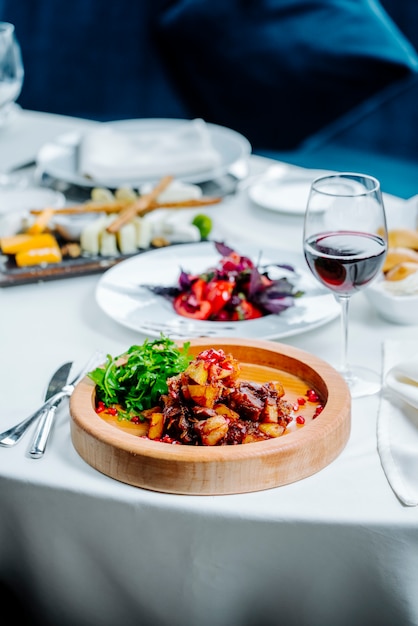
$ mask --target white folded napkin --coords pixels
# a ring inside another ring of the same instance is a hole
[[[380,404],[377,426],[377,445],[383,469],[394,492],[403,503],[408,506],[418,506],[418,342],[411,341],[404,344],[387,340],[384,344],[384,379],[385,383]]]
[[[164,128],[144,127],[136,132],[117,130],[115,126],[104,124],[82,136],[79,148],[79,164],[80,174],[96,180],[131,181],[142,179],[154,179],[167,175],[179,176],[190,175],[218,167],[221,163],[221,156],[212,144],[210,132],[205,122],[200,118]]]

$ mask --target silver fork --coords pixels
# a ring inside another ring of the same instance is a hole
[[[83,379],[86,374],[100,364],[104,363],[106,356],[101,352],[97,351],[93,355],[75,378],[47,401],[42,404],[35,412],[14,426],[0,434],[0,445],[4,447],[10,447],[15,445],[22,437],[34,421],[41,417],[45,409],[49,409],[59,402],[65,397],[70,397],[76,385]]]

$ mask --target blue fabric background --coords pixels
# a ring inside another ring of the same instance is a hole
[[[261,0],[244,2],[216,0],[167,2],[160,21],[161,41],[165,40],[173,48],[173,55],[166,59],[172,74],[193,111],[200,111],[203,117],[246,132],[255,147],[276,147],[287,149],[297,146],[300,142],[388,85],[418,69],[416,52],[378,3],[368,0]]]
[[[21,45],[26,72],[25,81],[19,103],[26,108],[103,120],[144,117],[199,117],[237,129],[247,136],[255,149],[293,149],[307,138],[389,85],[417,72],[418,62],[416,51],[377,1],[370,0],[205,0],[120,0],[116,3],[88,0],[61,3],[53,0],[0,0],[0,19],[13,22]]]

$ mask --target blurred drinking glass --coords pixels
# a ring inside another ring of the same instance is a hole
[[[16,38],[14,25],[6,22],[0,22],[0,127],[7,122],[11,114],[16,107],[15,103],[21,92],[24,76],[24,69],[21,54],[20,46]]]

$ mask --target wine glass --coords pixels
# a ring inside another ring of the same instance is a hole
[[[303,241],[304,255],[310,270],[319,282],[332,291],[341,305],[342,339],[342,351],[340,372],[349,386],[352,397],[368,396],[378,392],[381,387],[381,375],[362,367],[349,366],[347,359],[349,307],[350,298],[353,294],[369,285],[379,273],[385,260],[387,249],[387,228],[385,211],[379,181],[371,176],[358,173],[337,173],[316,178],[311,185],[304,221]]]
[[[6,22],[0,22],[0,127],[5,124],[16,106],[15,103],[21,92],[24,78],[24,70],[20,47],[15,34],[15,28],[13,24]]]

